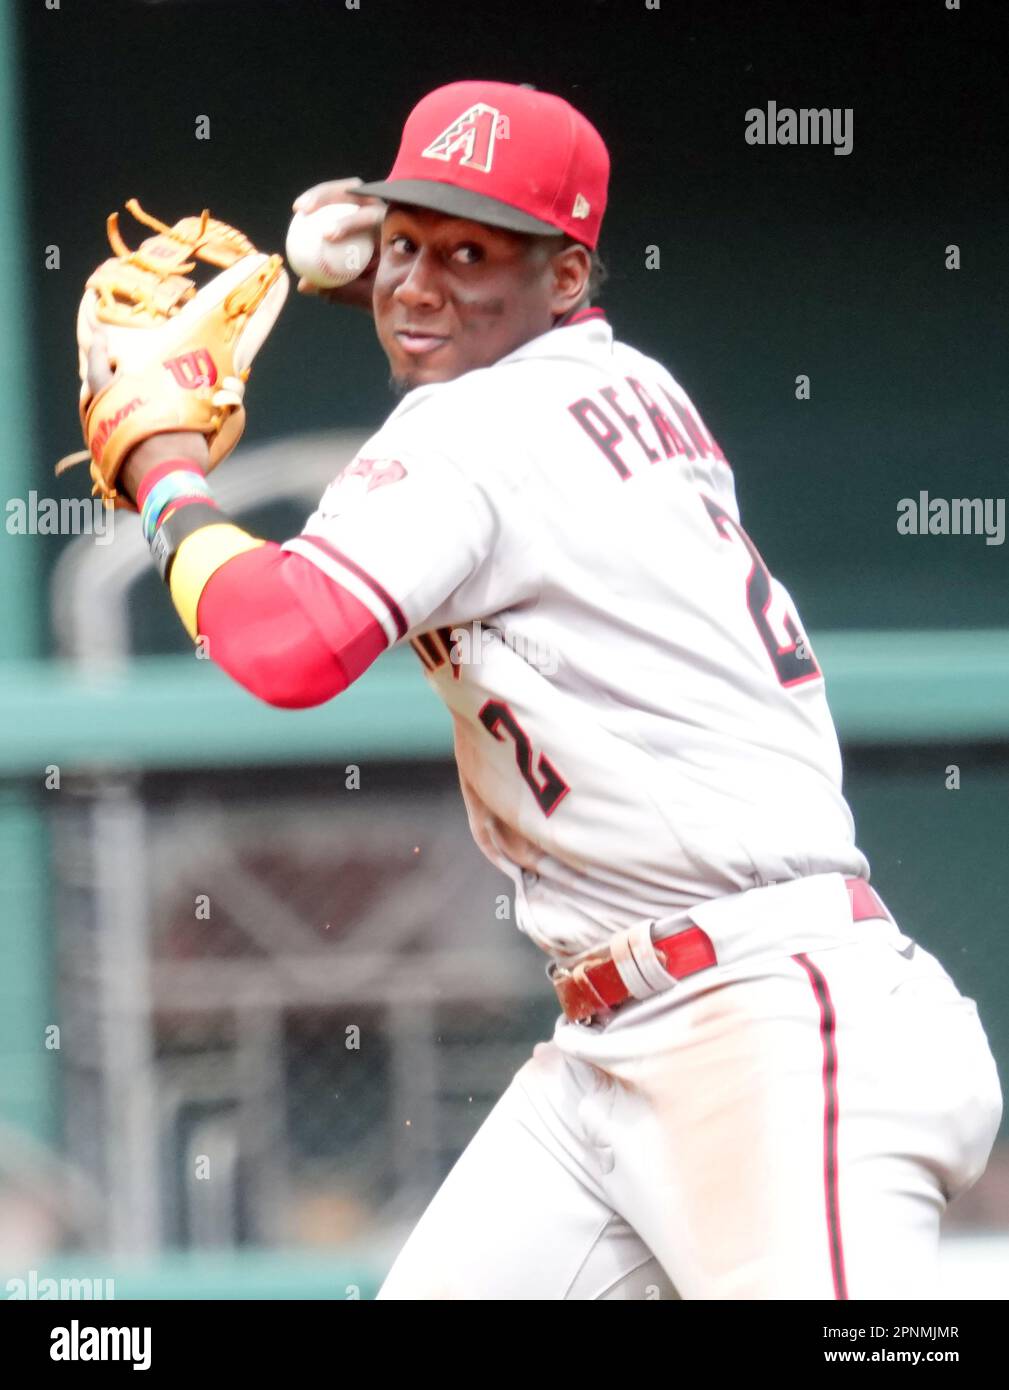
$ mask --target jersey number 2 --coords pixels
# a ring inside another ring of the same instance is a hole
[[[772,599],[771,576],[754,544],[740,525],[718,504],[702,494],[702,500],[719,535],[731,542],[735,535],[746,548],[752,561],[746,589],[748,611],[773,665],[780,685],[790,687],[821,677],[822,673],[808,644],[801,638],[797,624],[790,613],[783,616],[783,627],[791,640],[788,645],[781,645],[766,615]]]
[[[543,780],[539,781],[532,767],[533,753],[531,741],[508,707],[502,701],[488,700],[480,710],[479,717],[486,729],[497,741],[502,742],[505,735],[499,731],[503,727],[514,741],[516,761],[520,774],[531,790],[545,816],[550,815],[570,789],[551,762],[541,753],[536,767]]]

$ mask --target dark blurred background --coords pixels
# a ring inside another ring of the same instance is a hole
[[[61,245],[62,272],[46,272],[36,255],[37,410],[45,458],[75,446],[73,319],[81,282],[105,252],[104,217],[131,196],[168,221],[202,206],[243,228],[260,247],[282,250],[293,196],[316,181],[339,176],[383,177],[391,166],[405,115],[427,89],[466,76],[536,84],[576,103],[603,133],[614,168],[601,248],[612,276],[602,297],[619,336],[665,361],[693,396],[735,467],[744,515],[772,568],[795,592],[810,627],[984,626],[1007,619],[1004,548],[950,538],[923,542],[896,534],[896,501],[924,489],[937,496],[1001,496],[1009,428],[1007,378],[1005,79],[1009,10],[970,1],[953,13],[938,0],[811,4],[669,0],[657,11],[630,0],[461,5],[437,0],[367,0],[351,11],[340,0],[63,2],[58,13],[26,2],[24,92],[33,242]],[[381,420],[391,405],[383,356],[363,314],[292,302],[256,366],[249,439]],[[744,112],[773,100],[780,106],[853,108],[854,150],[844,157],[822,147],[746,145]],[[795,401],[796,374],[811,376],[811,400]],[[962,270],[945,269],[945,246],[961,247]],[[646,246],[661,248],[661,272],[645,269]],[[211,139],[194,138],[198,114],[211,117]]]

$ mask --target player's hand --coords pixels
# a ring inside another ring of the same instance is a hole
[[[360,177],[354,176],[318,184],[300,194],[293,204],[294,212],[311,213],[328,204],[341,203],[357,203],[360,211],[347,219],[339,228],[327,235],[326,240],[336,242],[361,230],[372,234],[376,248],[371,260],[362,273],[346,285],[331,289],[319,288],[302,276],[296,287],[300,293],[320,298],[329,302],[363,308],[370,313],[372,306],[372,291],[379,258],[379,236],[387,204],[377,197],[355,194],[353,190],[364,181]]]
[[[201,433],[193,431],[172,431],[149,437],[134,448],[126,457],[119,475],[118,485],[131,499],[135,500],[138,488],[145,474],[166,460],[179,457],[193,458],[205,473],[209,471],[209,452],[206,439]],[[96,394],[112,382],[116,368],[110,359],[104,335],[97,333],[88,354],[87,383],[92,393]]]

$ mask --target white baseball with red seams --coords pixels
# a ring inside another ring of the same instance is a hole
[[[518,924],[555,963],[573,967],[584,953],[627,938],[632,947],[694,925],[709,938],[717,963],[675,982],[657,960],[620,958],[636,997],[587,1025],[559,1018],[552,1042],[539,1045],[449,1175],[392,1268],[382,1298],[850,1298],[929,1295],[943,1208],[983,1170],[1002,1113],[998,1075],[975,1009],[936,961],[883,914],[856,921],[845,880],[869,877],[841,786],[841,758],[820,669],[791,599],[742,529],[731,468],[690,398],[663,365],[615,338],[601,309],[583,309],[488,367],[409,391],[286,548],[306,557],[369,607],[392,644],[410,642],[453,719],[461,785],[475,842],[515,882]]]
[[[296,213],[290,223],[286,243],[286,256],[293,270],[319,288],[336,288],[352,281],[367,267],[374,250],[374,239],[368,232],[360,232],[334,243],[325,237],[361,209],[357,203],[326,204],[312,213]]]

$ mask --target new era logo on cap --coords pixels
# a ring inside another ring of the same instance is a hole
[[[395,164],[386,180],[359,186],[355,191],[527,233],[568,234],[592,249],[597,245],[606,202],[610,160],[604,141],[589,121],[563,98],[523,85],[465,80],[442,87],[422,98],[407,118]]]

